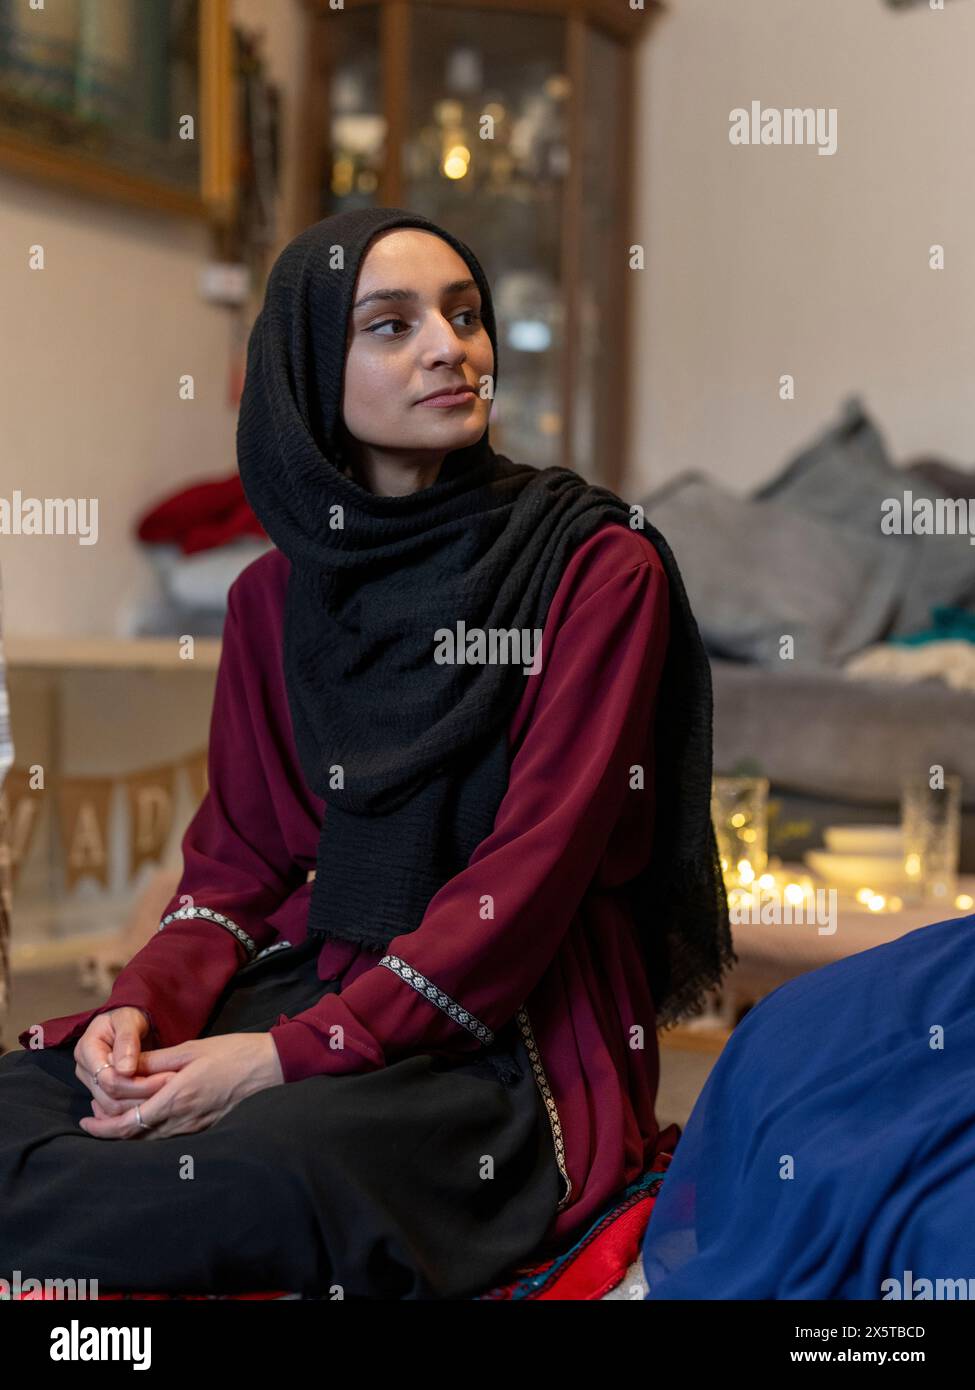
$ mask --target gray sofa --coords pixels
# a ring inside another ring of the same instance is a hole
[[[866,647],[930,629],[932,608],[943,604],[975,613],[975,549],[967,535],[881,534],[881,501],[909,489],[915,497],[975,496],[975,475],[932,461],[897,467],[889,458],[881,436],[856,399],[847,402],[841,419],[751,496],[734,495],[700,472],[683,475],[641,500],[648,520],[662,532],[677,558],[711,660],[715,709],[715,772],[760,771],[771,783],[770,851],[793,860],[821,842],[824,824],[898,821],[901,776],[940,763],[963,782],[962,871],[975,870],[975,695],[934,678],[910,683],[849,678],[843,663]]]
[[[952,751],[949,770],[962,776],[963,808],[960,862],[962,871],[975,873],[975,696],[932,680],[902,686],[881,681],[849,680],[830,670],[781,672],[712,657],[715,769],[719,773],[754,766],[770,779],[775,814],[770,819],[770,852],[798,860],[806,849],[822,845],[822,826],[836,824],[899,822],[900,777],[946,760],[946,747]]]

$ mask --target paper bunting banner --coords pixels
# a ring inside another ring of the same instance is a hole
[[[176,767],[171,764],[130,775],[123,779],[126,787],[129,813],[129,879],[134,878],[143,863],[161,861],[172,829]]]
[[[108,827],[112,779],[71,777],[61,779],[58,786],[57,799],[66,888],[69,892],[82,877],[92,875],[107,889],[109,885],[108,870]]]
[[[194,807],[198,807],[206,795],[208,788],[208,756],[206,749],[185,760],[182,765],[188,776]]]
[[[80,878],[90,875],[108,889],[111,797],[116,783],[125,789],[128,826],[128,876],[133,879],[145,862],[161,862],[173,829],[176,794],[176,774],[181,769],[185,772],[194,810],[208,791],[206,748],[172,762],[117,777],[60,777],[53,780],[63,858],[65,890],[72,890]],[[0,795],[0,826],[5,826],[5,837],[0,830],[0,850],[8,861],[10,888],[15,889],[22,866],[28,857],[47,791],[31,787],[28,771],[15,767],[9,770]]]
[[[39,818],[44,791],[30,788],[30,775],[24,770],[14,767],[9,770],[3,785],[2,801],[4,810],[1,818],[5,826],[5,842],[9,867],[9,882],[11,890],[16,886],[21,865],[26,859]]]

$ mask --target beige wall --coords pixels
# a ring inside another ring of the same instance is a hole
[[[975,1],[947,0],[943,11],[894,12],[881,0],[667,0],[671,7],[639,57],[637,226],[648,253],[648,269],[635,273],[635,377],[628,478],[638,489],[687,468],[702,468],[741,488],[756,484],[832,417],[842,397],[859,391],[899,459],[926,450],[975,466]],[[728,141],[729,112],[757,98],[766,106],[837,107],[839,147],[831,158],[803,146],[734,147]],[[946,245],[946,270],[928,270],[928,247],[937,241]],[[779,375],[796,376],[796,401],[778,400]]]
[[[231,474],[236,465],[234,445],[236,410],[227,403],[232,319],[225,309],[205,303],[197,293],[197,274],[210,253],[209,234],[197,223],[92,199],[0,170],[0,292],[4,329],[0,336],[0,496],[98,497],[99,540],[89,547],[68,536],[0,537],[5,631],[10,635],[114,634],[124,606],[152,576],[132,534],[133,520],[156,500],[185,482]],[[303,22],[300,0],[235,0],[235,16],[246,28],[264,28],[271,75],[291,89],[298,69]],[[294,162],[286,160],[281,227],[286,228],[294,193]],[[187,372],[195,378],[195,401],[178,400],[177,379]],[[28,270],[28,249],[43,245],[46,269]],[[285,102],[285,149],[293,136],[294,103]]]
[[[975,0],[948,0],[944,12],[893,13],[879,0],[670,0],[671,12],[657,24],[639,59],[637,223],[649,266],[633,274],[634,372],[626,493],[632,495],[686,467],[707,469],[739,489],[755,484],[831,417],[843,396],[861,391],[899,457],[927,449],[975,462],[975,188],[970,150],[975,124]],[[166,491],[202,476],[224,476],[234,468],[235,411],[227,404],[230,318],[197,296],[196,277],[209,249],[204,229],[180,220],[99,202],[0,172],[0,295],[7,331],[0,335],[0,495],[98,496],[100,541],[91,548],[57,537],[1,538],[7,630],[17,635],[115,632],[121,607],[150,576],[131,534],[132,519]],[[728,143],[728,112],[756,98],[767,105],[837,106],[840,149],[830,158],[801,147],[734,148]],[[284,87],[284,150],[293,146],[303,31],[300,0],[234,0],[238,21],[264,31],[272,74]],[[287,232],[294,202],[294,162],[286,158],[281,228]],[[947,247],[947,270],[927,269],[927,247],[937,240]],[[187,371],[196,377],[196,401],[177,400],[176,378]],[[776,383],[784,371],[796,375],[797,400],[780,402]],[[48,269],[28,272],[27,247],[44,245]]]
[[[232,319],[226,310],[206,304],[197,293],[197,273],[210,254],[209,234],[199,224],[96,200],[0,171],[0,303],[4,311],[0,341],[0,496],[98,497],[99,540],[91,547],[68,537],[0,537],[5,635],[90,635],[116,632],[125,606],[152,575],[132,534],[133,518],[182,483],[229,475],[235,467],[236,407],[227,403]],[[184,756],[206,746],[212,698],[212,672],[190,670],[178,673],[9,673],[15,761],[19,768],[38,763],[63,775],[117,776]],[[153,866],[147,863],[129,884],[127,815],[120,783],[111,799],[109,889],[87,877],[66,899],[53,892],[61,872],[52,811],[42,814],[15,893],[14,952],[36,951],[48,936],[117,928],[127,919],[134,896],[152,880]],[[235,0],[235,18],[249,29],[264,29],[271,75],[285,86],[283,148],[293,140],[296,108],[289,96],[299,68],[303,22],[299,0]],[[164,863],[179,868],[180,841],[194,804],[181,780]],[[282,244],[291,235],[295,164],[286,158],[279,217]],[[195,376],[195,401],[178,401],[177,378],[186,372]],[[41,273],[27,270],[28,247],[43,245],[46,267]]]

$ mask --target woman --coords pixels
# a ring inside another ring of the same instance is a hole
[[[238,463],[249,501],[278,548],[248,567],[231,588],[211,726],[208,794],[184,837],[184,874],[153,941],[127,965],[101,1009],[46,1022],[0,1065],[0,1262],[39,1276],[82,1272],[110,1287],[228,1291],[272,1287],[390,1298],[471,1297],[516,1263],[562,1245],[680,1134],[656,1125],[657,1027],[694,1008],[731,958],[726,905],[709,813],[711,694],[707,661],[670,548],[617,497],[564,469],[516,465],[490,447],[487,423],[499,368],[490,288],[472,251],[434,223],[394,208],[343,213],[307,228],[277,259],[251,339],[238,428]]]
[[[747,1013],[719,1057],[688,1121],[652,1213],[643,1246],[649,1299],[828,1299],[889,1300],[975,1297],[975,1108],[971,1099],[975,1050],[975,915],[929,925],[811,972],[780,987]]]

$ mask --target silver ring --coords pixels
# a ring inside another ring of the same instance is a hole
[[[97,1078],[100,1071],[106,1067],[113,1065],[110,1061],[102,1064],[94,1071],[93,1076],[93,1081],[97,1082]]]
[[[144,1123],[141,1117],[141,1107],[137,1104],[135,1108],[136,1116],[139,1125],[143,1128],[147,1130],[151,1128],[151,1126]]]

